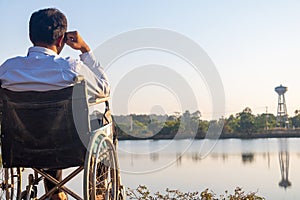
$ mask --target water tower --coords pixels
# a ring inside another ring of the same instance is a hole
[[[278,106],[277,110],[276,125],[278,127],[283,127],[288,128],[288,117],[286,105],[285,97],[284,95],[287,90],[287,87],[281,85],[277,87],[276,86],[275,90],[278,94]]]

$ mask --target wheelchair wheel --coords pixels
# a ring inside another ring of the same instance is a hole
[[[21,172],[20,168],[2,168],[0,177],[1,181],[0,199],[12,200],[13,199],[19,199],[21,194]]]
[[[96,134],[91,142],[89,154],[85,164],[84,179],[84,190],[85,199],[90,200],[100,199],[111,200],[117,200],[118,190],[119,188],[117,179],[118,175],[118,165],[114,146],[109,138],[105,137],[100,134]]]

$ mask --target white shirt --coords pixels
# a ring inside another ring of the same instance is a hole
[[[50,49],[42,47],[30,47],[26,57],[17,57],[9,59],[2,64],[0,68],[0,75],[1,87],[14,91],[42,91],[57,90],[74,85],[74,78],[79,75],[83,75],[85,79],[94,89],[96,94],[103,97],[109,95],[110,90],[107,78],[103,70],[100,66],[99,62],[97,62],[91,51],[80,55],[80,60],[71,58],[62,58],[55,52]]]

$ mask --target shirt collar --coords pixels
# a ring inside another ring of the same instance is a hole
[[[36,46],[32,46],[34,47],[30,47],[28,51],[28,55],[29,54],[32,52],[42,53],[48,55],[52,55],[57,56],[58,54],[54,51],[50,49],[44,47]]]

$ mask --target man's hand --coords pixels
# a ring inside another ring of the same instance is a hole
[[[83,53],[91,51],[89,47],[82,38],[77,31],[73,31],[71,32],[66,32],[65,37],[65,43],[69,46],[74,49],[79,50]]]

